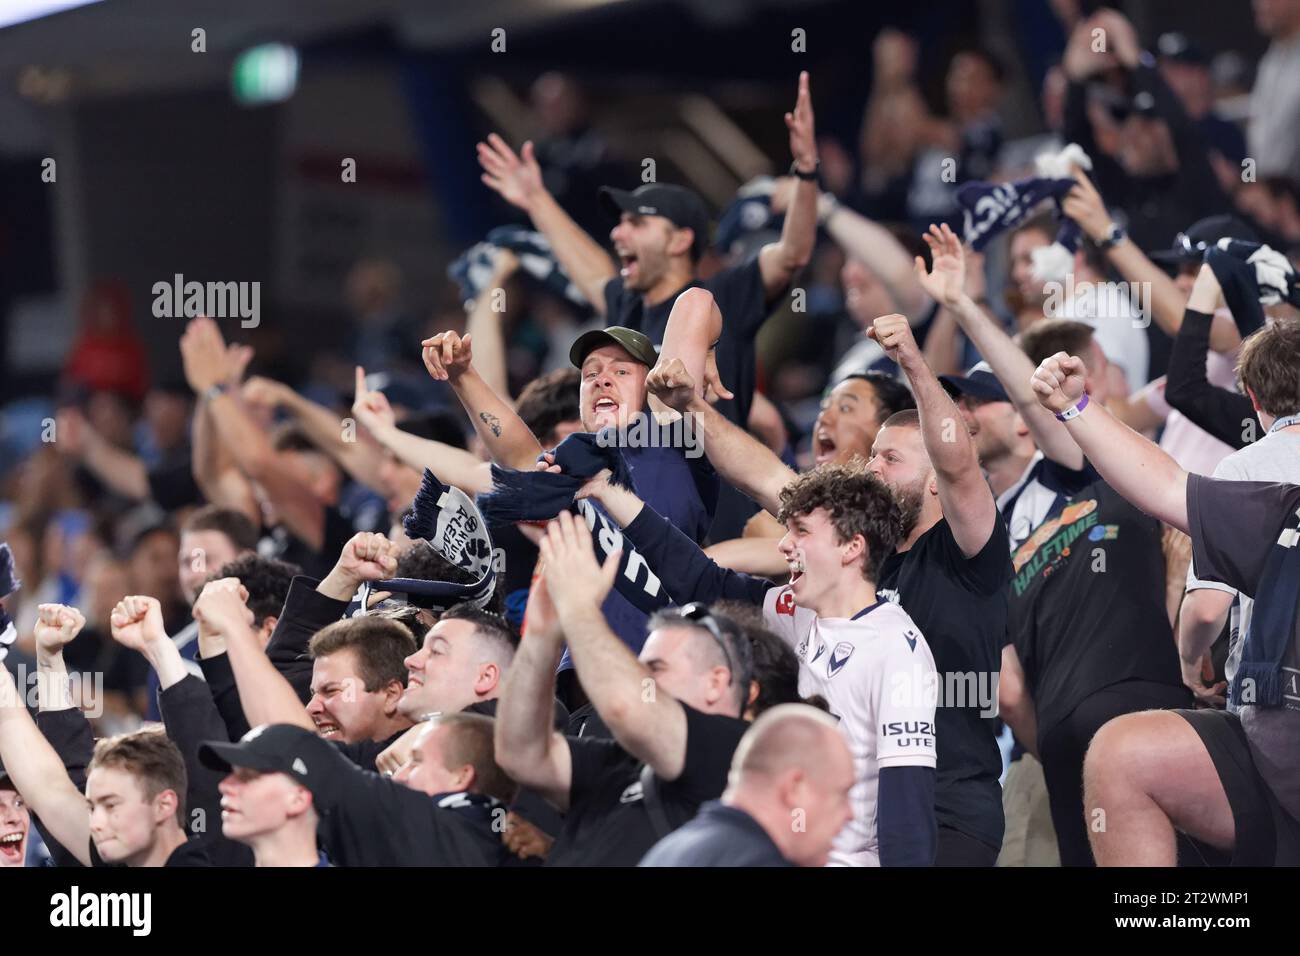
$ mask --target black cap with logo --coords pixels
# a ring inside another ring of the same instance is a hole
[[[665,217],[679,228],[690,228],[694,231],[693,258],[698,259],[706,246],[709,220],[708,210],[702,198],[690,188],[670,184],[648,183],[631,192],[611,187],[602,187],[599,194],[602,209],[616,219],[624,212],[640,215]]]
[[[307,752],[302,746],[305,732],[300,728],[285,724],[259,726],[251,729],[238,742],[222,741],[206,741],[199,746],[198,755],[200,762],[209,769],[228,772],[235,768],[245,768],[265,773],[276,772],[286,773],[308,787],[309,769],[306,757]]]

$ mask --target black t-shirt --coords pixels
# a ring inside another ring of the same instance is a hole
[[[613,740],[568,737],[572,766],[568,809],[563,828],[546,862],[550,866],[635,866],[659,838],[644,803],[640,774],[644,765]],[[671,782],[656,777],[656,787],[665,816],[674,829],[689,821],[705,801],[718,798],[724,790],[732,756],[748,725],[744,720],[725,716],[705,714],[683,705],[687,721],[686,755],[681,775]]]
[[[274,528],[259,544],[259,552],[265,557],[275,558],[299,566],[304,574],[320,579],[326,576],[334,566],[343,547],[355,533],[353,523],[336,507],[326,506],[324,510],[324,524],[323,545],[318,552],[281,525]]]
[[[164,456],[163,460],[156,464],[147,471],[147,480],[151,498],[164,510],[169,512],[192,504],[202,504],[205,499],[193,476],[190,450],[187,445]]]
[[[395,733],[383,741],[365,740],[349,743],[338,741],[330,741],[339,751],[359,767],[363,769],[373,771],[377,770],[376,763],[378,756],[397,741],[409,728]]]
[[[937,766],[935,799],[937,821],[995,846],[1001,846],[1004,824],[1000,784],[1002,762],[996,739],[997,682],[1007,623],[1006,585],[1011,575],[1008,533],[1000,517],[995,516],[992,533],[980,552],[969,558],[962,553],[945,518],[923,534],[908,551],[887,557],[878,582],[878,594],[900,604],[918,626],[930,648],[942,682],[936,715]]]
[[[672,307],[679,293],[693,287],[703,287],[713,294],[723,319],[722,330],[716,349],[718,370],[724,385],[734,393],[735,399],[717,403],[717,409],[731,421],[746,427],[756,385],[755,335],[768,316],[769,309],[757,257],[746,264],[724,269],[707,280],[695,280],[657,305],[646,307],[641,296],[624,288],[622,278],[617,276],[607,282],[604,288],[607,324],[627,327],[641,331],[656,344],[661,344]]]
[[[1235,678],[1243,680],[1242,668],[1252,659],[1270,665],[1274,655],[1268,652],[1274,641],[1286,641],[1280,649],[1280,699],[1275,706],[1259,706],[1268,702],[1252,693],[1233,697],[1241,701],[1240,718],[1258,769],[1283,806],[1293,815],[1300,814],[1300,639],[1300,609],[1296,605],[1300,586],[1287,566],[1300,542],[1300,485],[1220,480],[1188,475],[1187,506],[1195,572],[1199,579],[1223,582],[1256,599],[1246,639],[1247,647]],[[1259,676],[1262,681],[1272,668],[1266,665]],[[1279,562],[1266,574],[1271,559]],[[1284,631],[1289,613],[1290,631]]]
[[[296,731],[295,753],[309,768],[302,781],[311,791],[320,819],[319,834],[329,859],[337,866],[501,866],[510,854],[501,839],[506,808],[481,795],[464,793],[429,795],[397,783],[377,773],[360,769],[331,743],[302,728]]]
[[[190,837],[170,854],[163,866],[167,868],[176,867],[212,867],[213,864],[201,841],[195,837]],[[89,844],[89,854],[92,867],[126,867],[124,863],[107,863],[99,855],[92,838]]]
[[[1013,555],[1010,600],[1010,636],[1022,664],[1035,706],[1040,739],[1090,694],[1121,681],[1133,679],[1182,686],[1177,653],[1165,601],[1166,586],[1161,524],[1125,500],[1100,479],[1081,490],[1058,512],[1048,516]]]

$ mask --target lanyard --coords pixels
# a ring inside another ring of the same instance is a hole
[[[1283,428],[1298,424],[1300,424],[1300,414],[1296,414],[1277,419],[1268,430],[1267,434],[1270,434]]]

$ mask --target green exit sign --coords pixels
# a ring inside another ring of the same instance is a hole
[[[272,43],[251,48],[238,56],[232,67],[232,92],[236,101],[245,105],[254,105],[279,102],[288,99],[296,89],[299,67],[299,54],[293,47],[277,43]]]

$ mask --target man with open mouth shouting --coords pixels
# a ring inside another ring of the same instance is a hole
[[[30,812],[7,774],[0,768],[0,867],[21,867],[25,865],[31,821]]]
[[[935,860],[935,702],[924,690],[935,685],[935,664],[923,634],[903,608],[877,595],[880,568],[900,541],[901,519],[893,494],[860,463],[825,465],[794,479],[779,492],[779,516],[788,530],[780,545],[791,577],[786,587],[720,567],[633,493],[608,482],[604,473],[588,482],[579,494],[597,498],[659,577],[674,602],[740,600],[762,605],[765,624],[791,646],[800,662],[798,693],[825,697],[854,756],[855,782],[850,795],[854,818],[838,835],[829,861],[839,865],[929,865]]]

